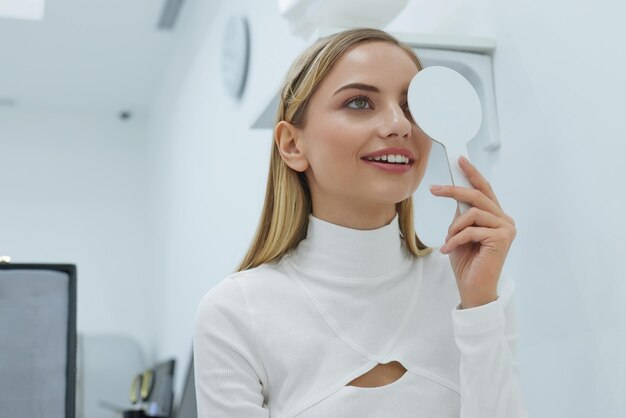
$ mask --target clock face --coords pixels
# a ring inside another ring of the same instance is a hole
[[[249,45],[250,41],[248,24],[246,18],[242,16],[232,16],[228,21],[225,28],[222,49],[222,76],[225,87],[229,95],[234,98],[239,98],[243,92],[247,76],[249,59]]]

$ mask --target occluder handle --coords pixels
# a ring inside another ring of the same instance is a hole
[[[452,182],[453,185],[462,187],[473,188],[460,166],[458,161],[459,157],[463,156],[469,160],[466,150],[460,149],[446,149],[446,151]],[[471,207],[467,202],[457,201],[460,214],[464,213],[466,211]]]

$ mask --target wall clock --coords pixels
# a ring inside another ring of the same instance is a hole
[[[231,16],[227,22],[224,31],[222,49],[222,76],[224,85],[229,96],[236,98],[241,97],[245,87],[248,71],[250,50],[250,39],[249,26],[247,20],[244,16]]]

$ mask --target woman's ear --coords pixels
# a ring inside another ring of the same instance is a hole
[[[283,160],[289,167],[298,172],[304,172],[308,168],[309,164],[304,154],[304,142],[300,135],[300,130],[290,123],[285,121],[280,121],[275,128],[274,137],[280,154]]]

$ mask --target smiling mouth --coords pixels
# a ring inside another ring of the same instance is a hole
[[[395,156],[389,159],[386,155],[381,157],[366,157],[362,158],[362,160],[370,162],[385,164],[390,165],[412,165],[414,161],[409,159],[408,157],[402,156]]]

